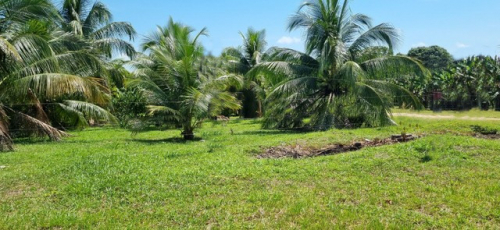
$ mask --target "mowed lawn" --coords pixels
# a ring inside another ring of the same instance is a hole
[[[419,229],[438,228],[475,228],[500,229],[500,140],[490,140],[471,137],[470,125],[478,125],[500,128],[500,121],[480,121],[457,119],[435,119],[395,117],[400,126],[376,129],[340,130],[305,133],[260,130],[259,121],[234,119],[226,126],[209,122],[196,133],[204,140],[186,143],[179,140],[180,130],[143,132],[134,137],[126,130],[103,128],[72,132],[72,136],[58,143],[39,141],[17,141],[15,152],[0,154],[0,229],[27,229],[96,228],[102,229],[131,228],[235,229],[244,228],[271,229],[318,229],[415,228]],[[361,151],[307,159],[258,159],[255,157],[267,147],[286,144],[318,147],[336,143],[351,143],[356,140],[383,138],[403,131],[427,135],[423,138],[409,143],[365,149]],[[490,112],[485,115],[475,112],[470,116],[500,117],[500,113]]]

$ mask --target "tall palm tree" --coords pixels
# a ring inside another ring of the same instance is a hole
[[[251,79],[245,76],[252,68],[261,62],[267,43],[265,39],[266,32],[263,30],[257,31],[252,28],[249,28],[246,34],[240,32],[243,42],[243,46],[236,48],[228,48],[224,50],[222,56],[229,61],[229,66],[228,70],[232,73],[241,75],[244,80],[244,84],[241,92],[242,98],[242,116],[246,118],[255,118],[261,116],[263,113],[262,109],[263,91],[259,79]]]
[[[216,114],[222,108],[239,109],[239,104],[234,96],[224,91],[224,83],[229,79],[213,76],[217,71],[211,70],[206,58],[203,53],[203,48],[198,41],[199,37],[206,35],[206,29],[202,29],[194,38],[190,37],[194,30],[170,19],[166,27],[160,27],[145,40],[142,47],[149,54],[138,57],[135,61],[135,73],[138,78],[133,84],[146,90],[146,95],[149,95],[149,101],[153,106],[149,106],[150,114],[162,116],[164,120],[182,128],[184,139],[191,141],[194,137],[194,130],[207,118]]]
[[[260,73],[267,74],[268,84],[274,86],[274,90],[268,95],[266,116],[264,122],[264,128],[293,128],[302,127],[304,118],[311,117],[310,125],[313,129],[324,130],[335,126],[342,127],[364,124],[370,126],[391,124],[390,109],[395,100],[412,108],[421,108],[420,101],[407,90],[385,80],[389,78],[412,71],[422,77],[428,73],[418,61],[404,56],[383,56],[368,60],[360,60],[365,50],[374,46],[385,46],[391,53],[400,38],[398,31],[390,25],[384,23],[373,27],[369,17],[361,14],[351,14],[349,7],[349,0],[314,0],[303,3],[296,14],[291,17],[288,28],[292,30],[302,28],[306,29],[306,54],[290,49],[274,48],[269,51],[269,61],[259,64],[251,71],[253,75]]]

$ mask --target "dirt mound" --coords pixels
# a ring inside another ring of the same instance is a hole
[[[382,139],[366,140],[347,145],[343,144],[338,144],[330,145],[321,149],[317,149],[305,146],[297,145],[293,145],[274,147],[265,150],[265,152],[257,156],[257,158],[262,159],[294,158],[296,159],[321,156],[332,155],[360,150],[367,147],[376,147],[386,145],[390,145],[405,142],[416,140],[419,136],[409,135],[394,135],[390,138]]]

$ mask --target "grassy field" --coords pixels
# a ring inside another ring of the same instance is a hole
[[[73,132],[72,136],[59,143],[27,140],[16,144],[16,152],[0,154],[0,229],[105,228],[194,228],[234,229],[245,228],[270,229],[391,228],[395,229],[462,228],[500,229],[500,141],[471,137],[470,125],[479,125],[500,128],[500,122],[453,119],[435,119],[395,117],[400,126],[376,129],[334,130],[323,132],[300,133],[262,130],[258,121],[232,120],[228,126],[207,123],[197,133],[204,141],[186,142],[179,140],[180,131],[156,131],[141,133],[133,137],[125,130],[104,128]],[[320,146],[335,143],[351,143],[356,140],[383,138],[404,130],[411,133],[426,134],[424,138],[408,143],[365,149],[360,151],[330,156],[302,159],[259,159],[255,157],[267,147],[289,144]],[[500,117],[500,113],[490,112],[484,115],[476,111],[456,116]]]

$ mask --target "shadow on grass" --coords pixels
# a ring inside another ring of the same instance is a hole
[[[154,140],[148,139],[132,139],[131,141],[140,143],[153,145],[156,144],[176,143],[182,144],[187,143],[198,142],[202,140],[202,138],[196,136],[194,140],[184,140],[183,138],[179,138],[175,137],[177,138],[158,139],[152,139]]]
[[[234,134],[237,135],[259,135],[263,136],[274,135],[285,135],[302,134],[312,132],[308,130],[255,130],[253,131],[243,131],[245,132]]]
[[[420,163],[427,163],[433,160],[434,159],[430,156],[426,154],[425,156],[420,159]]]
[[[57,141],[51,141],[50,139],[46,138],[14,138],[14,144],[17,145],[29,145],[42,144],[57,143]]]

